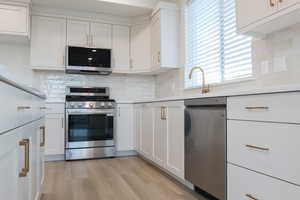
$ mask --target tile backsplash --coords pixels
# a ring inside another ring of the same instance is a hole
[[[61,72],[35,72],[35,76],[34,85],[36,86],[47,95],[47,102],[60,102],[65,100],[66,86],[76,86],[83,87],[81,86],[100,87],[110,87],[110,97],[119,101],[129,101],[139,99],[147,99],[155,97],[155,79],[153,76],[133,75],[123,75],[115,74],[108,76],[73,75],[69,74],[65,74]]]

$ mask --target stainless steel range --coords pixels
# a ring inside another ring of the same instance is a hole
[[[66,104],[66,130],[65,135],[66,139],[65,152],[65,159],[70,160],[89,159],[111,157],[115,156],[114,127],[115,105],[115,101],[109,98],[109,88],[73,87],[67,87]]]

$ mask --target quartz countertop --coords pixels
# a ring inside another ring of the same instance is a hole
[[[218,92],[212,92],[205,94],[201,94],[199,88],[199,94],[197,95],[185,96],[178,96],[161,98],[145,99],[136,100],[132,101],[117,101],[117,103],[124,104],[130,104],[147,103],[158,102],[171,101],[175,101],[188,99],[203,98],[220,97],[241,96],[251,95],[260,94],[285,93],[283,92],[295,92],[300,91],[300,84],[295,84],[291,85],[280,85],[278,86],[253,89],[241,90],[243,89],[237,90],[238,89],[232,90],[226,90]]]
[[[7,84],[17,88],[31,94],[43,99],[47,99],[46,98],[45,94],[38,90],[34,88],[26,86],[25,84],[18,83],[18,82],[13,80],[3,73],[0,72],[0,81],[1,81]]]

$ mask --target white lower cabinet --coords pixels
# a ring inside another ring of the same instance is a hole
[[[134,150],[134,136],[132,118],[133,120],[133,105],[131,104],[118,104],[118,108],[116,126],[117,133],[116,136],[116,147],[117,151],[130,151]]]
[[[47,114],[46,117],[46,135],[45,154],[46,156],[55,155],[62,155],[64,154],[65,142],[65,129],[64,114]]]
[[[159,166],[172,174],[184,180],[184,105],[182,101],[176,101],[172,102],[150,103],[135,106],[135,118],[136,122],[135,127],[137,135],[137,151],[142,155],[148,159],[151,160]]]
[[[41,193],[41,187],[44,168],[44,164],[40,160],[43,159],[43,155],[41,151],[41,145],[40,138],[41,134],[40,129],[44,122],[42,119],[13,130],[0,136],[0,184],[0,193],[1,199],[18,200],[33,200],[37,199]]]
[[[300,187],[280,180],[276,179],[260,174],[253,172],[249,170],[232,165],[228,163],[228,200],[242,200],[246,199],[253,200],[287,200],[298,199],[300,196]]]

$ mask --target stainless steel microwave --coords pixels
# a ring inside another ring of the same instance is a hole
[[[77,74],[82,74],[103,75],[108,75],[112,73],[111,64],[111,49],[90,48],[78,47],[68,46],[67,49],[67,58],[66,73]]]

